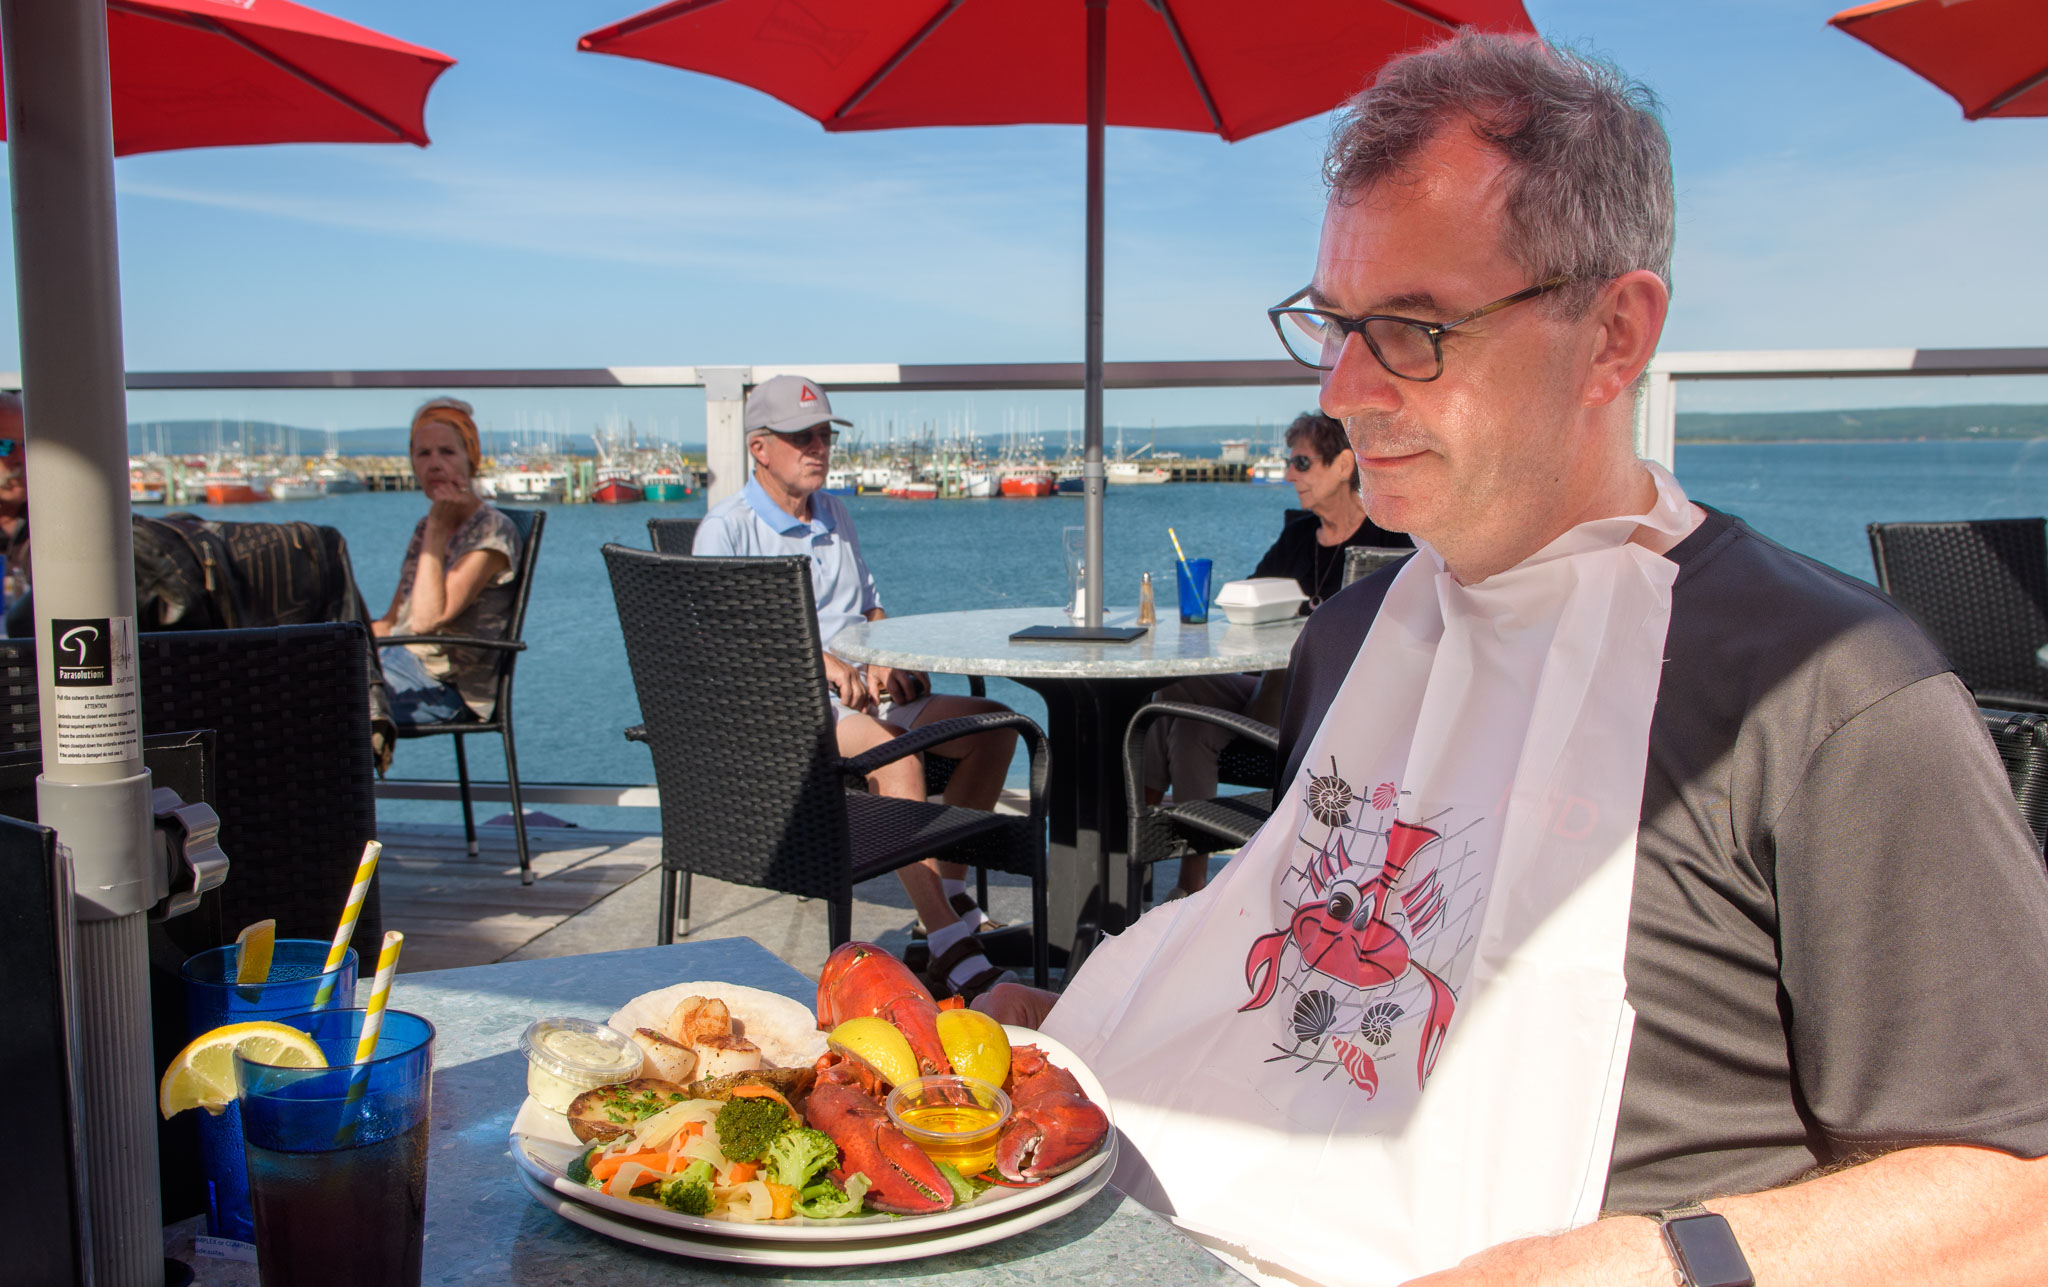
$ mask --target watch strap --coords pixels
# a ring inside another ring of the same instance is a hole
[[[1663,1209],[1650,1214],[1650,1218],[1661,1226],[1675,1219],[1712,1214],[1700,1201],[1694,1201],[1680,1206]]]

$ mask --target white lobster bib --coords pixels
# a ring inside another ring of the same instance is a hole
[[[1115,1183],[1211,1244],[1265,1269],[1326,1284],[1390,1287],[1513,1237],[1557,1231],[1595,1218],[1604,1188],[1633,1015],[1624,1000],[1623,963],[1650,721],[1657,696],[1676,565],[1632,540],[1640,526],[1673,543],[1693,526],[1692,509],[1670,474],[1651,466],[1659,495],[1649,514],[1583,523],[1513,569],[1462,587],[1427,545],[1401,569],[1309,750],[1267,824],[1204,893],[1160,907],[1092,955],[1043,1027],[1086,1059],[1107,1088],[1127,1146]]]

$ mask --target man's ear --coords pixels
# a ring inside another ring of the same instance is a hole
[[[1654,355],[1668,311],[1670,291],[1658,274],[1638,269],[1613,280],[1602,292],[1591,308],[1598,322],[1584,390],[1584,403],[1590,406],[1607,406],[1630,392]]]

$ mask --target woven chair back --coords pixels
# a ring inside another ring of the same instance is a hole
[[[228,942],[248,922],[275,917],[279,937],[331,938],[364,846],[376,833],[374,778],[370,749],[365,630],[359,623],[343,622],[243,630],[144,633],[138,639],[144,733],[215,729],[220,842],[232,865],[220,893],[221,923]],[[0,751],[40,748],[35,642],[29,638],[0,640]],[[352,940],[360,955],[373,958],[382,933],[377,888],[374,882]]]
[[[652,548],[656,553],[686,555],[691,554],[696,533],[703,520],[694,518],[650,518],[647,523]]]
[[[843,893],[851,854],[844,790],[825,681],[807,558],[703,558],[658,554],[612,544],[603,549],[660,790],[664,867],[803,896],[830,897]]]
[[[2048,850],[2048,716],[1982,708],[1981,713],[2007,772],[2014,796],[2038,844]]]
[[[523,640],[523,623],[530,601],[534,573],[545,527],[546,512],[538,509],[499,509],[513,524],[520,535],[520,555],[515,582],[515,595],[504,638],[514,641]],[[515,652],[496,653],[499,667],[499,702],[494,711],[494,719],[503,719],[509,708],[512,675],[519,654]]]
[[[1398,562],[1415,552],[1412,548],[1392,547],[1350,546],[1346,548],[1342,579],[1342,585],[1346,587],[1382,568]]]
[[[2048,641],[2048,520],[2038,518],[1873,524],[1867,528],[1879,585],[1913,616],[1943,650],[1965,684],[1987,704],[1996,705],[1999,697],[2023,697],[2035,702],[2048,701],[2048,674],[2035,659],[2035,651]]]

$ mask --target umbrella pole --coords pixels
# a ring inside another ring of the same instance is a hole
[[[115,220],[105,4],[100,0],[0,0],[25,417],[32,454],[28,493],[34,524],[33,558],[43,770],[37,784],[38,820],[55,830],[74,885],[71,994],[78,1069],[75,1136],[82,1143],[88,1259],[99,1287],[137,1287],[164,1282],[145,913],[167,890],[167,873],[150,865],[150,777],[142,761]]]
[[[1108,0],[1085,0],[1087,29],[1086,216],[1084,421],[1084,454],[1083,469],[1085,544],[1088,584],[1083,627],[1100,629],[1109,585],[1104,556],[1103,367],[1104,145],[1106,114],[1106,24]]]

